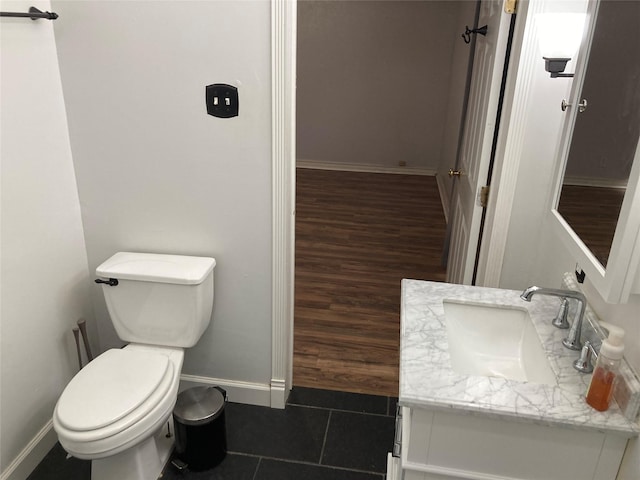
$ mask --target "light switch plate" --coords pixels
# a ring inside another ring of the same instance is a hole
[[[239,112],[238,89],[232,85],[224,84],[214,84],[206,86],[206,99],[207,113],[210,115],[221,118],[229,118],[237,116]]]

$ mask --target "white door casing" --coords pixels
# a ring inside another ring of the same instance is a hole
[[[271,0],[272,110],[272,339],[272,359],[270,387],[271,395],[270,406],[274,408],[284,408],[292,383],[294,280],[295,153],[295,128],[296,20],[297,3],[293,0]]]
[[[478,26],[488,26],[486,36],[476,35],[475,57],[469,96],[469,101],[459,159],[458,170],[462,172],[456,179],[451,207],[451,219],[452,225],[447,274],[447,282],[454,283],[471,284],[479,238],[483,206],[479,202],[480,189],[486,184],[491,156],[491,151],[496,123],[502,79],[508,41],[511,16],[503,11],[502,0],[487,0],[481,2]]]

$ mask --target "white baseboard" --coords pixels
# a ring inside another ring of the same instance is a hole
[[[271,388],[269,384],[264,384],[238,381],[199,376],[194,375],[182,374],[180,378],[180,391],[196,386],[219,386],[227,392],[227,396],[230,402],[264,406],[271,406]]]
[[[49,420],[25,447],[19,454],[0,475],[0,480],[24,480],[29,476],[51,449],[57,441],[57,436],[52,426],[52,420]]]
[[[398,166],[390,167],[362,164],[347,164],[335,162],[329,162],[305,159],[296,159],[296,168],[324,170],[345,171],[353,172],[372,173],[400,174],[405,175],[419,175],[434,176],[438,170],[418,167],[412,167],[408,166],[402,167]]]
[[[285,409],[287,399],[289,394],[289,390],[284,380],[276,379],[271,379],[271,401],[270,405],[272,408]]]

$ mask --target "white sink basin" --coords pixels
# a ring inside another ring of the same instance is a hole
[[[527,310],[511,306],[462,302],[455,300],[443,300],[452,370],[460,374],[500,377],[513,380],[552,385],[556,384],[556,377],[550,366]]]

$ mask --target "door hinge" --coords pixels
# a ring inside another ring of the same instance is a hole
[[[486,208],[488,203],[489,194],[490,190],[490,186],[483,186],[481,188],[479,197],[480,201],[480,205],[481,207]]]
[[[505,13],[510,14],[515,14],[517,10],[517,0],[505,0],[504,3],[504,9]]]

